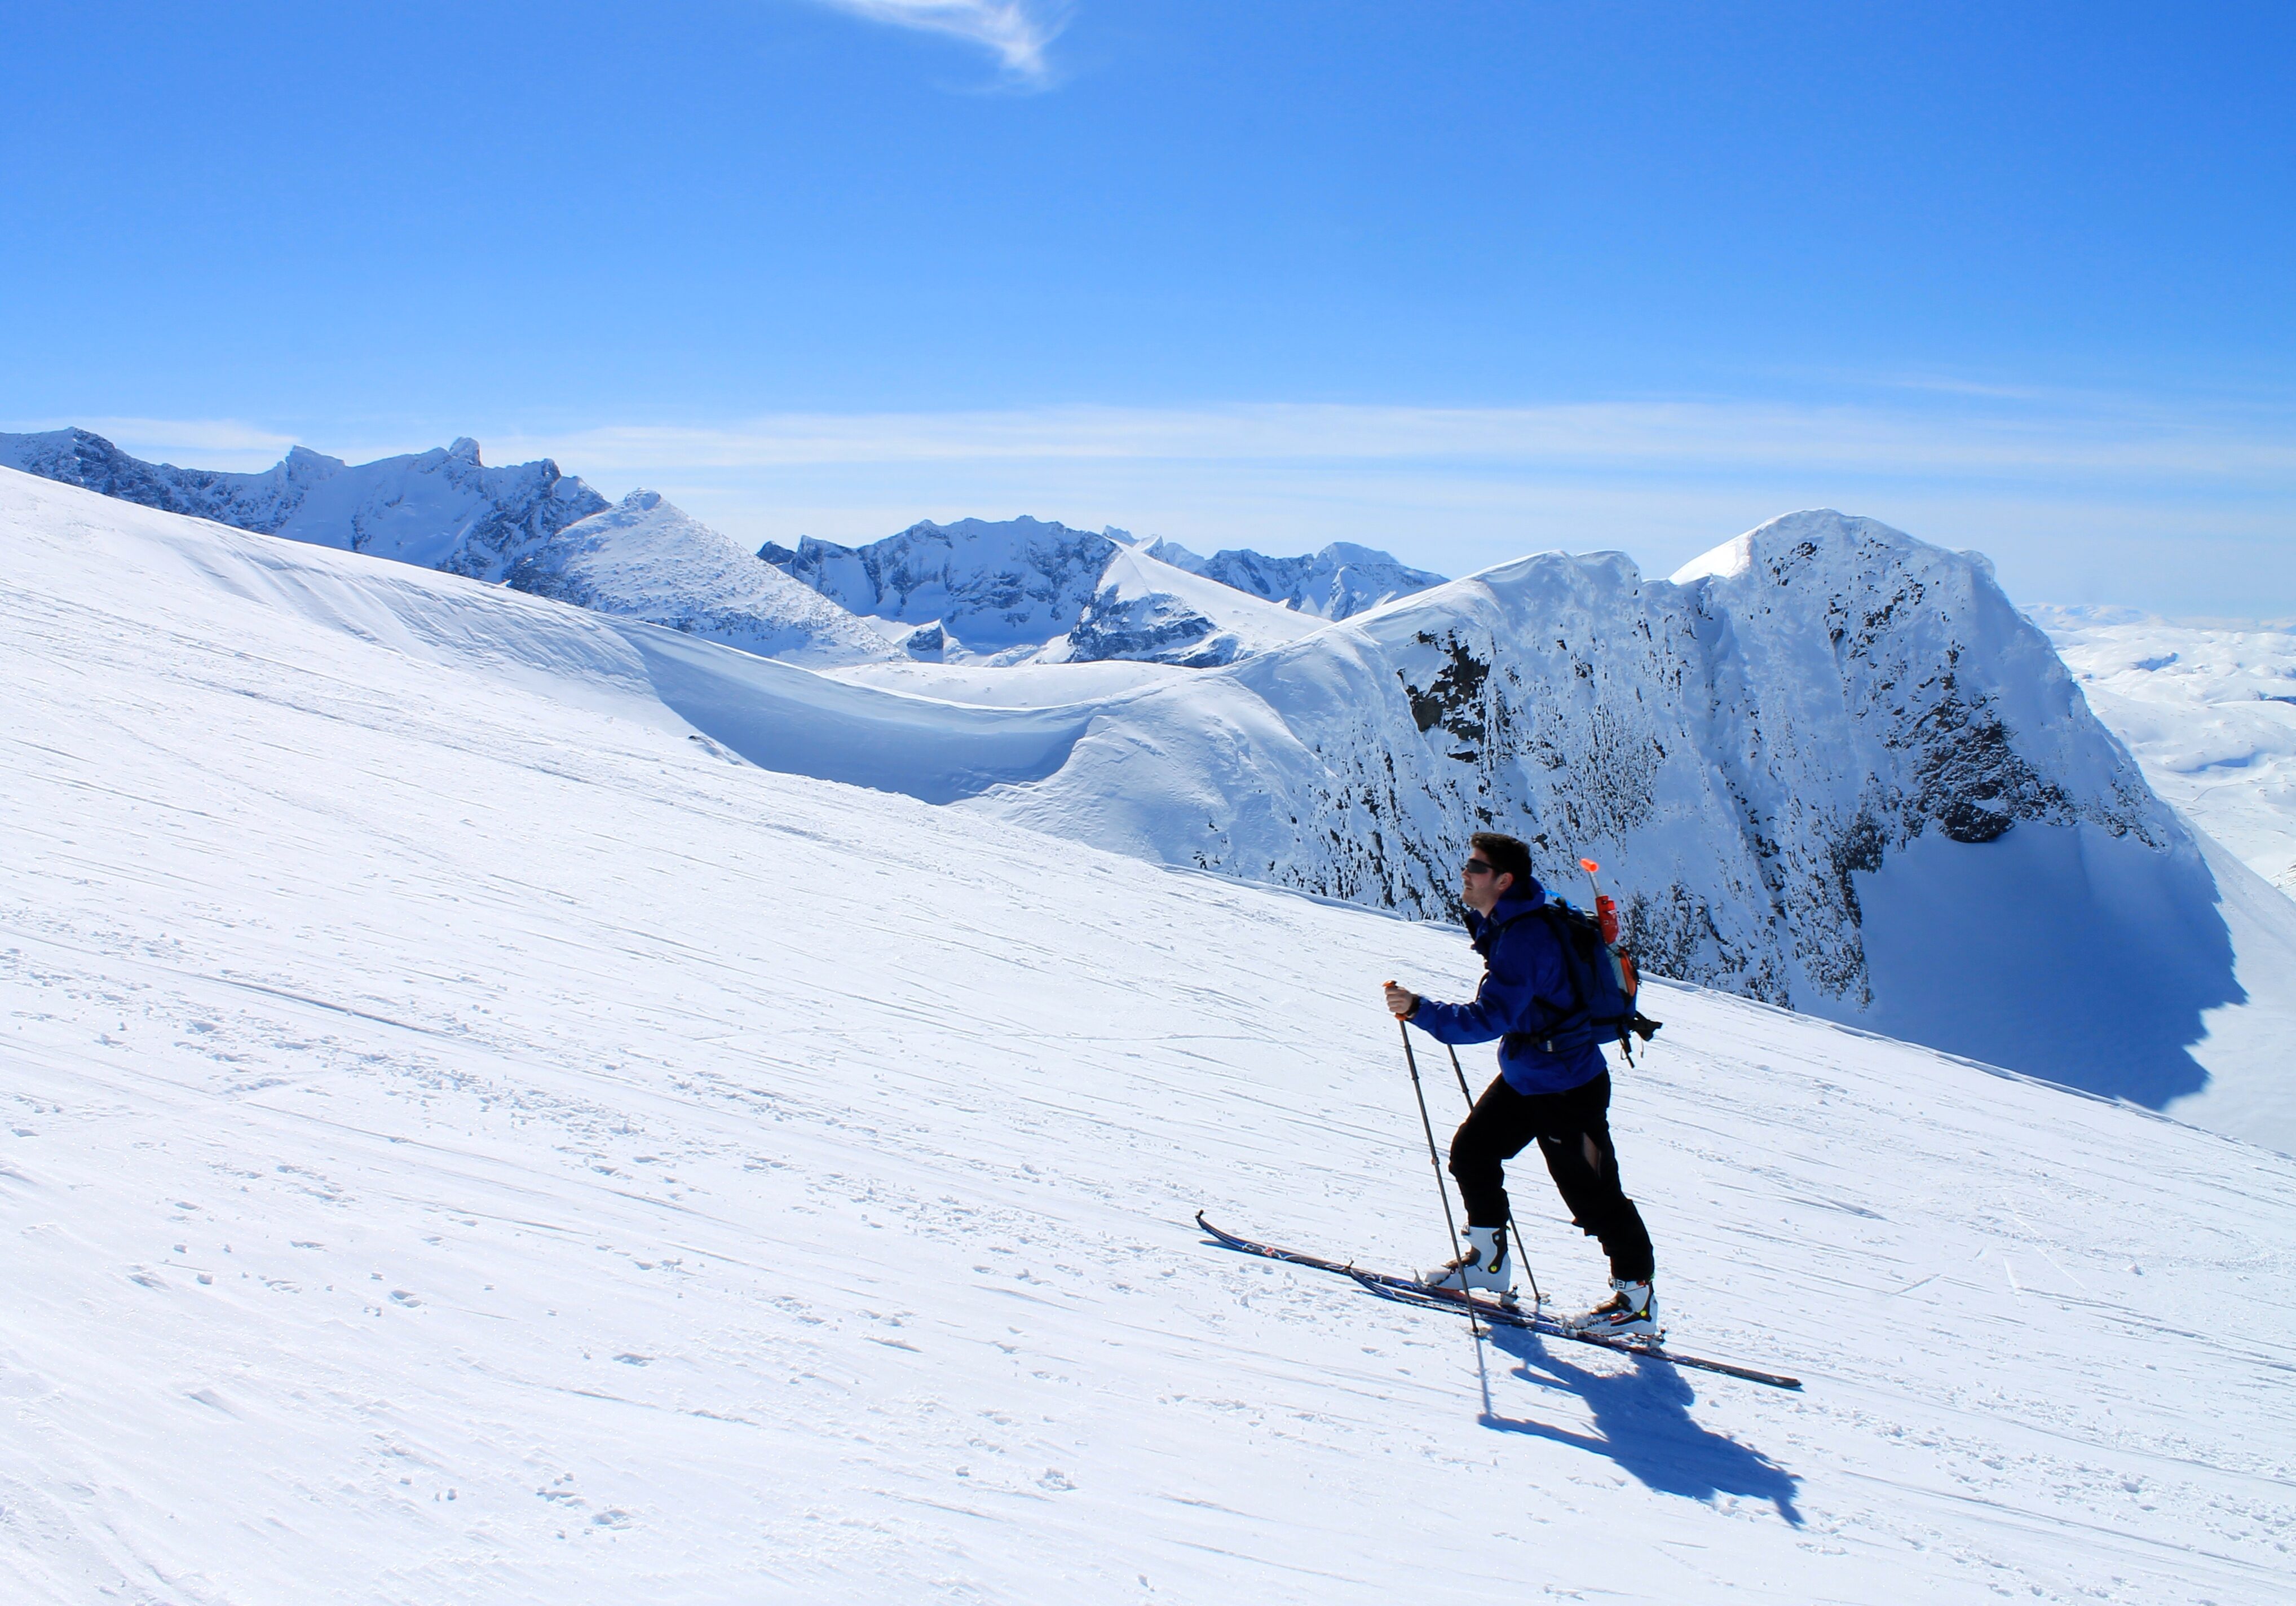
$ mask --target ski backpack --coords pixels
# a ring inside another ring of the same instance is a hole
[[[1553,897],[1534,913],[1545,918],[1556,937],[1578,1000],[1578,1007],[1552,1021],[1543,1035],[1517,1034],[1522,1040],[1550,1053],[1568,1051],[1589,1042],[1618,1041],[1631,1064],[1633,1037],[1648,1042],[1662,1024],[1642,1015],[1636,1007],[1638,974],[1631,954],[1619,938],[1619,922],[1612,899],[1597,894],[1598,914],[1590,914]]]

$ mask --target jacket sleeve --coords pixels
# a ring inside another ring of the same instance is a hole
[[[1479,1044],[1517,1032],[1541,1033],[1567,1009],[1571,989],[1562,956],[1544,919],[1527,915],[1507,925],[1493,946],[1485,975],[1473,1002],[1450,1004],[1423,997],[1408,1021],[1441,1043],[1455,1045]]]

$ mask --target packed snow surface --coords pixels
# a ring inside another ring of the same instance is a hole
[[[1789,1395],[1376,1303],[1341,1280],[1218,1251],[1189,1218],[1398,1266],[1442,1252],[1428,1161],[1378,980],[1460,995],[1477,968],[1457,931],[1123,857],[978,815],[746,765],[672,712],[638,640],[734,660],[725,648],[461,579],[255,537],[0,473],[4,1030],[0,1199],[13,1250],[0,1331],[0,1578],[12,1602],[1254,1601],[2284,1602],[2295,1537],[2296,1162],[2158,1118],[1716,993],[1654,987],[1663,1031],[1613,1106],[1626,1177],[1653,1227],[1675,1342],[1800,1375]],[[1568,1302],[1595,1291],[1601,1268],[1531,1175],[1519,1189],[1541,1283]],[[1421,1045],[1439,1122],[1459,1109],[1447,1061]]]
[[[2046,609],[2035,610],[2102,721],[2128,745],[2155,790],[2267,881],[2296,897],[2296,627],[2210,627],[2182,625],[2123,610]]]

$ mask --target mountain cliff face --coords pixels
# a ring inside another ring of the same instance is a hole
[[[1145,550],[1155,559],[1290,609],[1327,619],[1344,619],[1390,601],[1445,583],[1443,576],[1402,565],[1388,553],[1349,543],[1333,543],[1309,555],[1275,558],[1249,550],[1223,550],[1206,559],[1173,542],[1161,539]]]
[[[570,525],[520,560],[506,578],[512,587],[604,613],[644,620],[757,653],[813,666],[861,662],[893,656],[892,643],[873,627],[774,568],[650,491],[639,490],[614,507]]]
[[[447,447],[356,465],[299,447],[271,470],[253,474],[188,470],[142,462],[88,430],[70,430],[32,435],[0,435],[0,464],[165,511],[200,516],[248,530],[400,561],[486,580],[503,580],[521,560],[566,526],[607,509],[605,498],[547,460],[496,469],[482,464],[478,442],[463,437]]]

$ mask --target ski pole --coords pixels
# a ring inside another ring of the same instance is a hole
[[[1456,1245],[1459,1240],[1438,1149],[1406,1022],[1398,1016],[1396,1020],[1401,1036],[1411,1080],[1423,1121],[1450,1241]],[[1472,1298],[1462,1274],[1460,1290],[1473,1335],[1480,1340],[1480,1321],[1472,1305]]]
[[[1543,1304],[1543,1299],[1521,1239],[1519,1226],[1515,1222],[1510,1208],[1507,1228],[1514,1241],[1518,1260],[1529,1282],[1536,1307]],[[1446,1044],[1447,1051],[1449,1054],[1460,1088],[1472,1113],[1474,1101],[1455,1046]]]

